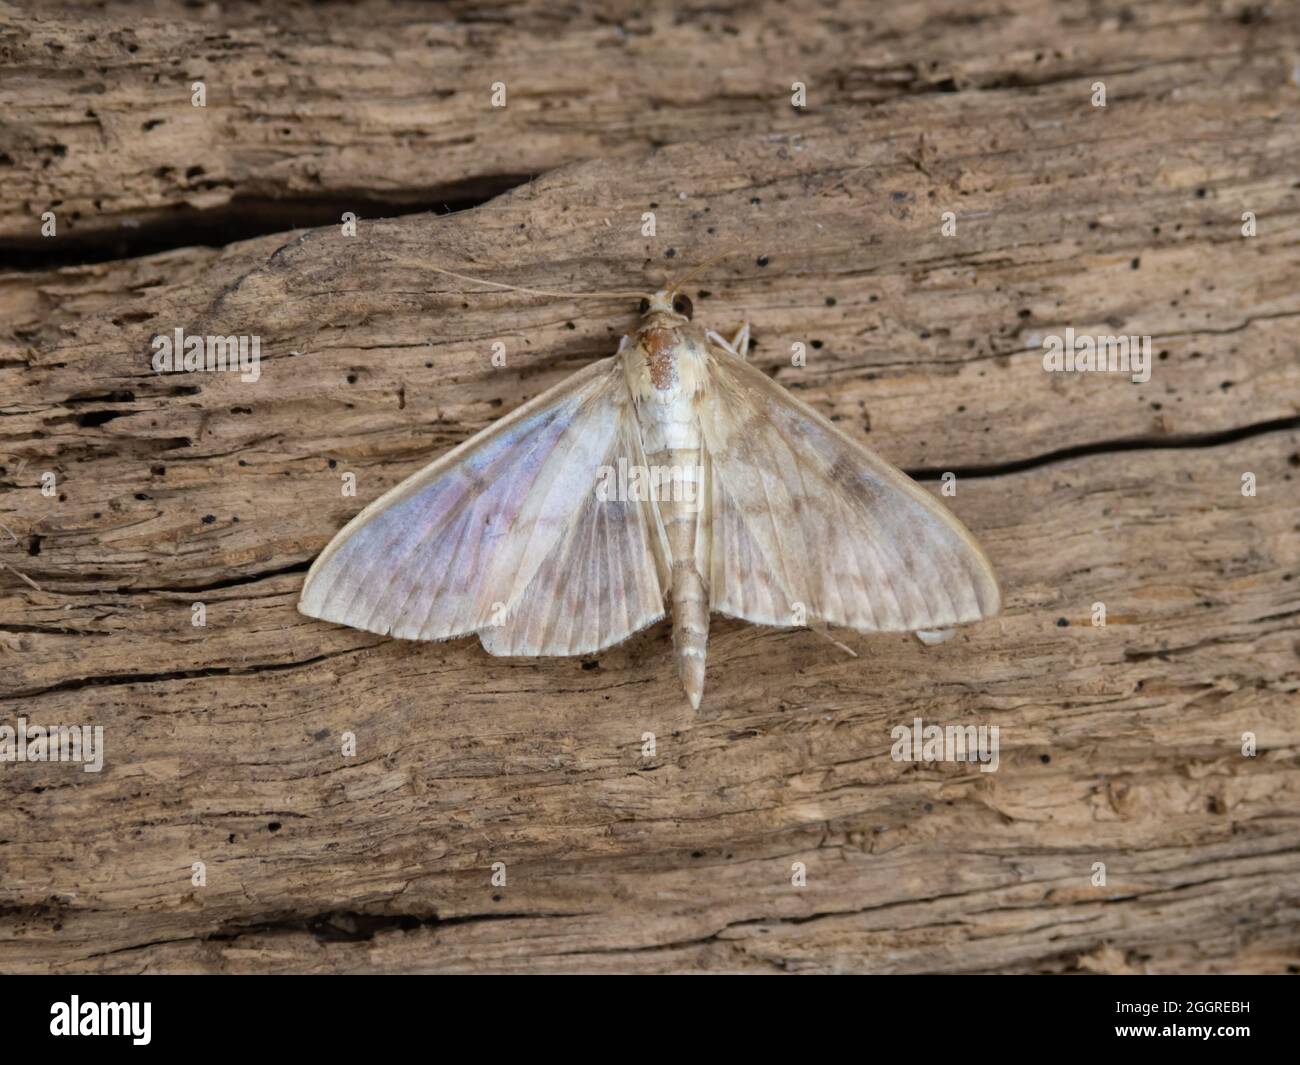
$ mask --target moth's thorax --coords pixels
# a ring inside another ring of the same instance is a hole
[[[651,313],[644,317],[633,342],[624,350],[625,370],[633,395],[640,402],[667,403],[692,399],[704,384],[708,356],[704,331],[681,316],[669,313]]]

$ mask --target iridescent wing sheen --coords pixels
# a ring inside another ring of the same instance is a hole
[[[669,574],[663,531],[652,504],[599,498],[595,490],[602,467],[643,463],[632,400],[617,360],[608,358],[589,366],[459,446],[366,507],[329,544],[308,573],[298,609],[309,616],[408,639],[439,640],[475,633],[489,652],[502,655],[572,655],[592,652],[620,641],[664,616]]]

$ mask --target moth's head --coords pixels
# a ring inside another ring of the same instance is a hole
[[[643,329],[650,319],[656,319],[667,324],[674,324],[690,321],[693,316],[693,306],[690,299],[675,288],[671,288],[658,291],[642,299],[639,310],[643,320]]]

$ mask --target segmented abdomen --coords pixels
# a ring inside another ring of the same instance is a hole
[[[703,691],[709,619],[709,598],[707,586],[697,564],[697,541],[702,532],[701,524],[704,484],[700,429],[689,399],[661,404],[647,404],[641,409],[643,441],[650,470],[658,472],[658,509],[667,535],[672,567],[672,599],[674,652],[681,679],[694,708],[698,708]]]

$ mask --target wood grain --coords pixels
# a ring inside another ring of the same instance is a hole
[[[574,8],[563,21],[541,5],[224,8],[220,19],[168,5],[0,14],[0,255],[0,709],[0,723],[100,723],[108,745],[103,773],[57,764],[0,764],[0,969],[21,972],[231,971],[1282,972],[1300,967],[1300,592],[1299,125],[1300,21],[1288,5],[1040,3],[831,7],[795,20],[783,5]],[[698,317],[721,330],[752,321],[758,365],[935,491],[955,471],[954,511],[985,545],[1003,581],[1006,613],[941,645],[840,633],[856,660],[817,635],[714,619],[704,713],[694,716],[679,691],[667,622],[594,659],[492,659],[472,640],[416,645],[308,620],[293,609],[307,565],[349,516],[438,454],[615,345],[636,311],[630,302],[544,298],[456,281],[433,268],[561,291],[643,288],[723,253],[692,285]],[[1042,338],[1065,331],[1151,336],[1152,378],[1045,373]],[[153,373],[151,337],[175,330],[261,337],[260,376]],[[1000,768],[891,760],[891,728],[924,722],[999,726]],[[39,239],[39,213],[58,200],[59,237]],[[188,80],[211,84],[209,108],[190,108]],[[809,83],[808,111],[789,107],[790,81]],[[504,111],[486,103],[493,80],[511,87]],[[345,209],[362,215],[354,238],[336,224]]]

